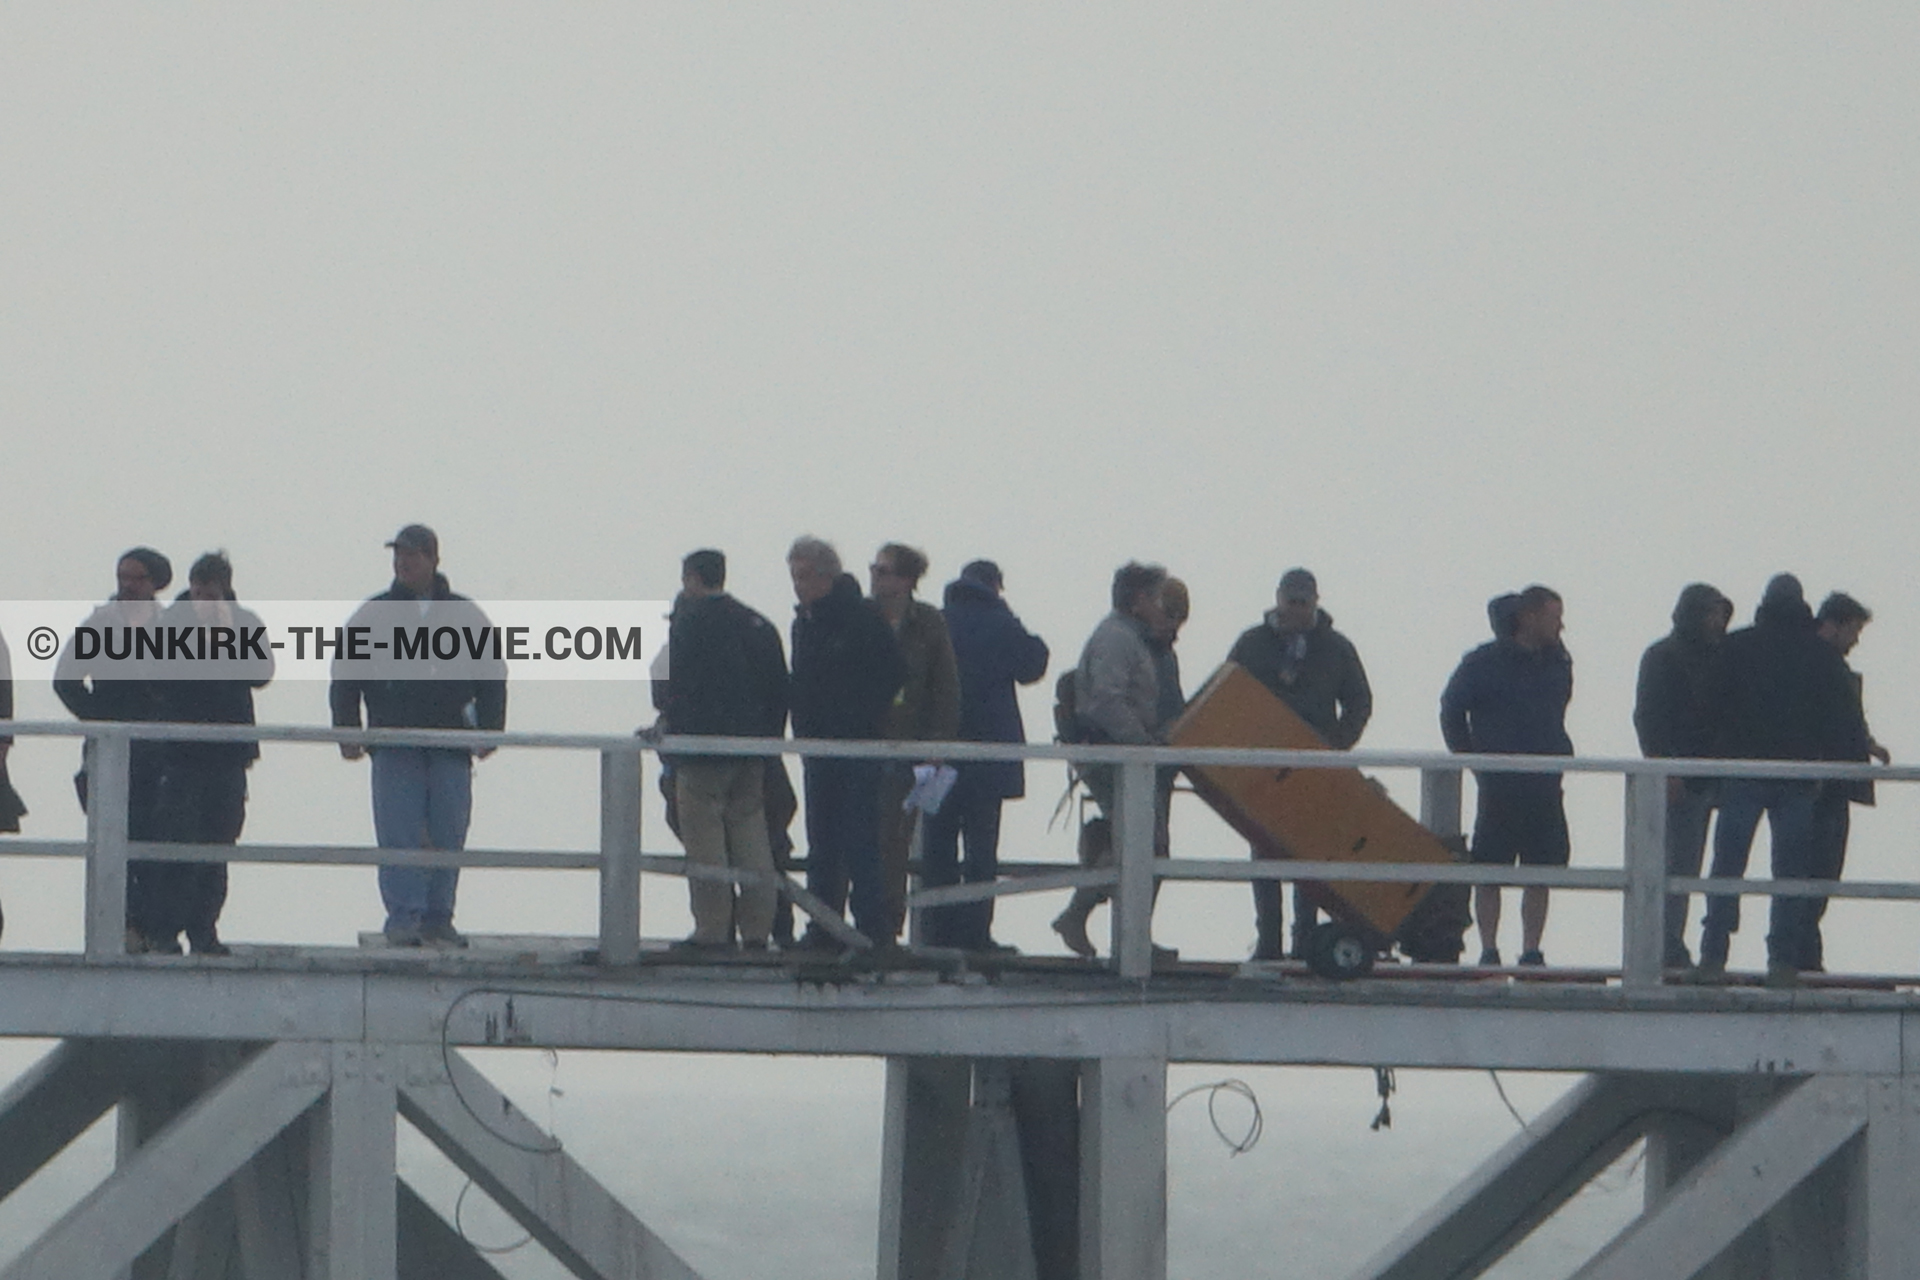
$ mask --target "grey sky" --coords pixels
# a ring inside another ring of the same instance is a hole
[[[1125,557],[1161,559],[1193,586],[1185,670],[1196,686],[1296,562],[1318,571],[1325,604],[1367,658],[1379,708],[1363,746],[1438,747],[1434,702],[1458,655],[1484,638],[1486,598],[1539,579],[1564,592],[1578,682],[1570,727],[1583,752],[1629,753],[1633,666],[1688,580],[1716,582],[1747,616],[1772,571],[1855,592],[1879,617],[1857,654],[1878,736],[1911,759],[1920,749],[1920,681],[1895,661],[1920,626],[1910,582],[1919,135],[1913,127],[1920,14],[1911,5],[507,6],[93,8],[17,2],[0,13],[0,375],[6,484],[0,595],[104,597],[119,550],[151,542],[183,568],[202,549],[229,548],[242,598],[358,598],[386,583],[385,538],[414,519],[436,527],[454,586],[483,598],[666,597],[690,547],[725,546],[738,594],[785,625],[784,546],[802,530],[835,540],[852,567],[894,537],[930,553],[929,596],[975,555],[1001,561],[1014,607],[1071,662]],[[594,826],[587,763],[483,765],[473,842],[587,843]],[[261,763],[251,833],[367,840],[363,773],[304,756]],[[257,932],[335,937],[376,920],[370,874],[241,872],[235,907]],[[62,872],[6,867],[12,945],[71,945],[80,923]],[[630,694],[518,690],[513,724],[623,731],[652,718],[639,685]],[[43,835],[77,832],[67,745],[16,750],[16,775]],[[1244,890],[1162,910],[1179,942],[1234,954],[1251,936]],[[1860,875],[1907,875],[1905,795],[1855,822]],[[1907,916],[1857,909],[1848,962],[1913,965]],[[1617,859],[1617,791],[1575,793],[1576,861]],[[1612,914],[1567,909],[1548,951],[1605,959]],[[462,905],[476,927],[508,928],[527,904],[476,877]],[[1039,850],[1058,775],[1035,768],[1013,854]],[[319,690],[289,685],[262,699],[267,719],[320,720]],[[252,885],[330,884],[298,920]],[[1016,941],[1044,946],[1044,904],[1013,914]],[[1230,852],[1233,842],[1196,813],[1186,847]],[[22,689],[21,715],[59,715],[47,690]],[[592,920],[588,885],[550,914]],[[1049,723],[1039,693],[1025,704],[1034,737]]]

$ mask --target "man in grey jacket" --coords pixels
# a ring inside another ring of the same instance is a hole
[[[1161,566],[1129,562],[1114,573],[1111,594],[1113,609],[1096,628],[1084,646],[1073,682],[1076,716],[1082,741],[1144,745],[1158,742],[1162,731],[1159,676],[1151,638],[1166,631],[1168,621],[1162,591],[1169,577]],[[1085,888],[1076,890],[1066,910],[1051,923],[1071,951],[1088,959],[1097,953],[1085,930],[1092,909],[1108,897],[1106,890]],[[1109,834],[1116,810],[1117,766],[1092,764],[1079,773],[1100,809]],[[1083,831],[1082,860],[1098,863],[1102,852]],[[1156,812],[1156,844],[1164,847],[1166,823],[1163,801]]]

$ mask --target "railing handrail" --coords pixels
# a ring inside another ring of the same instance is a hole
[[[237,725],[154,721],[0,721],[0,737],[124,738],[189,742],[299,742],[482,750],[502,747],[744,757],[785,756],[960,761],[1059,760],[1075,763],[1314,768],[1428,769],[1534,773],[1592,773],[1628,776],[1920,782],[1920,765],[1682,757],[1623,757],[1455,753],[1442,750],[1227,748],[1119,744],[779,738],[671,735],[656,739],[634,734],[575,734],[516,730],[357,728],[303,725]]]
[[[249,862],[249,847],[134,843],[128,836],[129,782],[134,741],[283,742],[487,750],[515,748],[588,750],[600,755],[600,843],[597,851],[434,851],[421,855],[437,865],[512,866],[532,857],[537,865],[598,868],[601,906],[600,954],[604,964],[630,964],[639,959],[641,872],[736,878],[736,873],[691,865],[684,859],[644,852],[640,837],[643,756],[844,757],[904,761],[1047,760],[1112,766],[1116,783],[1112,867],[1066,871],[1017,887],[1005,882],[916,893],[915,905],[1098,881],[1113,888],[1113,964],[1120,976],[1138,979],[1151,973],[1151,893],[1158,879],[1288,879],[1523,884],[1620,892],[1622,899],[1622,982],[1633,989],[1662,982],[1662,913],[1667,894],[1695,888],[1669,875],[1664,850],[1668,781],[1673,778],[1920,781],[1920,766],[1883,766],[1864,763],[1466,754],[1435,752],[1198,748],[1162,745],[1062,744],[791,739],[356,728],[304,725],[216,725],[173,722],[0,722],[0,736],[85,738],[90,799],[86,841],[86,954],[93,959],[122,955],[123,913],[129,858],[171,859],[203,851],[214,860]],[[1437,865],[1286,863],[1287,875],[1251,864],[1156,858],[1154,793],[1158,771],[1171,764],[1294,771],[1321,768],[1420,769],[1422,820],[1440,837],[1458,835],[1463,772],[1618,774],[1625,787],[1625,850],[1620,869]],[[260,846],[263,862],[361,863],[406,857],[408,851],[351,846]],[[870,945],[829,908],[782,876],[783,889],[834,936],[857,946]],[[1826,886],[1804,881],[1738,881],[1732,892],[1801,896]],[[1920,888],[1878,883],[1857,894],[1837,885],[1826,896],[1920,897]],[[47,842],[0,843],[28,856]]]

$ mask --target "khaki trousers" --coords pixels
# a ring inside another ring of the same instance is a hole
[[[689,889],[696,941],[713,944],[731,943],[737,930],[741,943],[764,944],[769,935],[777,893],[771,878],[775,871],[766,828],[762,759],[676,760],[674,772],[680,833],[691,866],[760,873],[765,879],[736,886],[723,881],[689,877]]]

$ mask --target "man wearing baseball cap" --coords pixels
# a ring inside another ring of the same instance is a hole
[[[496,659],[458,666],[451,674],[428,661],[417,674],[388,679],[357,678],[337,664],[329,693],[334,727],[360,728],[363,702],[369,728],[480,729],[498,731],[506,726],[505,666]],[[471,752],[467,749],[376,746],[370,749],[372,802],[377,841],[383,849],[463,849],[471,813]],[[421,628],[485,628],[491,625],[471,599],[454,593],[439,570],[438,536],[424,524],[407,524],[386,544],[393,552],[394,583],[369,601],[355,619],[372,612],[386,621],[400,602],[414,602]],[[385,938],[391,946],[465,947],[467,941],[452,925],[458,868],[398,864],[380,867],[379,884],[386,909]],[[370,752],[358,744],[342,743],[342,757],[353,761]]]
[[[1277,583],[1275,607],[1236,640],[1228,660],[1243,666],[1331,746],[1345,751],[1357,743],[1372,713],[1372,696],[1365,669],[1353,644],[1333,627],[1332,617],[1320,609],[1316,575],[1300,566],[1286,571]],[[1257,927],[1255,959],[1276,960],[1281,957],[1282,893],[1278,880],[1255,881],[1253,888]],[[1305,942],[1317,919],[1317,907],[1295,886],[1294,954],[1304,954]]]

